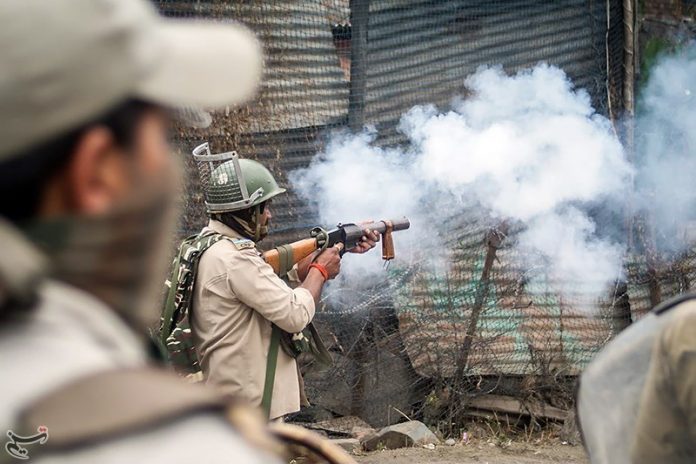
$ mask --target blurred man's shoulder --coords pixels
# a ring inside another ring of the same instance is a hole
[[[119,366],[136,366],[146,363],[146,353],[141,349],[136,337],[115,314],[99,301],[81,290],[58,282],[47,281],[38,289],[39,300],[35,306],[4,322],[0,327],[0,370],[3,374],[3,394],[0,400],[0,426],[10,426],[15,422],[20,411],[34,399],[74,379],[99,371]]]
[[[113,311],[84,291],[56,282],[47,282],[40,290],[40,302],[35,308],[0,329],[0,369],[3,373],[3,396],[0,400],[0,426],[2,430],[36,430],[38,426],[47,427],[49,437],[46,444],[32,447],[39,461],[82,463],[103,462],[148,462],[159,463],[192,462],[202,459],[206,462],[273,462],[272,458],[248,444],[226,419],[227,402],[204,387],[190,385],[173,374],[147,367],[147,357],[140,340]]]
[[[249,444],[250,433],[265,434],[265,423],[255,410],[247,410],[243,404],[235,405],[213,390],[200,385],[188,384],[173,373],[150,367],[139,367],[98,372],[71,382],[52,391],[29,404],[20,416],[22,429],[32,430],[42,426],[53,432],[50,439],[41,450],[59,462],[152,462],[156,463],[189,462],[199,459],[209,462],[243,462],[273,462],[272,457]],[[227,419],[247,413],[248,417],[241,421],[245,440]]]

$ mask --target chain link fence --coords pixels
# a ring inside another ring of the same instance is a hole
[[[166,15],[240,21],[255,30],[264,44],[267,64],[259,97],[247,105],[215,114],[213,125],[206,130],[179,129],[178,142],[184,153],[207,140],[213,152],[236,150],[241,156],[261,160],[285,186],[288,172],[307,166],[334,128],[376,126],[381,146],[404,144],[404,137],[396,129],[400,116],[415,105],[431,103],[445,107],[454,96],[465,94],[464,79],[482,65],[500,64],[510,72],[544,61],[562,68],[577,86],[587,89],[598,112],[613,119],[621,115],[623,98],[623,10],[621,1],[567,0],[552,2],[540,0],[487,1],[367,0],[264,1],[160,0],[156,3]],[[566,410],[571,404],[575,377],[609,339],[644,314],[656,302],[691,288],[696,272],[692,254],[660,259],[647,245],[626,259],[626,279],[618,282],[602,301],[586,301],[581,293],[560,296],[551,291],[541,258],[536,266],[523,265],[514,245],[518,230],[509,225],[493,223],[472,211],[458,215],[465,220],[450,222],[445,248],[452,268],[440,274],[414,263],[391,267],[383,280],[341,305],[341,289],[332,289],[332,305],[317,313],[316,320],[335,359],[334,366],[322,372],[309,363],[303,367],[313,420],[340,415],[357,415],[376,426],[397,422],[403,416],[450,424],[466,415],[471,399],[491,392],[540,401]],[[274,230],[265,247],[303,238],[315,224],[315,212],[291,193],[274,200]],[[186,156],[189,174],[181,236],[197,232],[205,222],[202,193],[190,156]],[[588,306],[601,308],[589,316]],[[637,225],[637,236],[648,237]]]

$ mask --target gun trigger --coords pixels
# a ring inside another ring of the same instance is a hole
[[[342,258],[346,251],[347,251],[345,245],[341,242],[338,243],[334,246],[337,247],[339,251],[339,256]]]

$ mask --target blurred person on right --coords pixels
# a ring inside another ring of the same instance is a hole
[[[601,350],[584,370],[580,379],[576,404],[576,411],[583,444],[593,464],[682,464],[696,462],[696,336],[696,293],[685,293],[660,304],[622,331]]]
[[[696,299],[691,298],[681,302],[669,310],[674,313],[671,319],[658,335],[652,349],[652,357],[638,407],[637,419],[631,452],[632,462],[636,464],[684,464],[696,462]]]
[[[251,97],[262,73],[261,47],[251,32],[238,25],[164,20],[146,0],[3,0],[0,4],[0,118],[0,370],[2,377],[0,404],[0,433],[8,440],[0,451],[0,462],[22,460],[57,463],[161,463],[222,462],[257,463],[279,462],[266,452],[282,449],[266,432],[264,423],[205,387],[191,385],[149,364],[145,330],[157,321],[157,292],[171,239],[178,172],[167,139],[171,108],[184,106],[218,108],[239,103]]]

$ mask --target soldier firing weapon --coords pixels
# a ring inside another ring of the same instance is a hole
[[[273,419],[299,410],[302,394],[295,358],[302,353],[310,353],[319,364],[330,364],[332,359],[311,321],[324,284],[340,271],[340,256],[345,252],[362,253],[374,247],[380,235],[383,243],[383,258],[388,261],[394,258],[392,232],[410,228],[408,219],[384,220],[366,224],[341,224],[329,231],[317,227],[304,240],[280,246],[261,255],[256,246],[268,234],[271,215],[269,205],[273,198],[285,192],[277,183],[269,170],[257,161],[239,158],[236,152],[213,153],[205,142],[192,151],[205,195],[205,206],[211,222],[201,232],[183,241],[175,258],[170,276],[166,283],[167,293],[158,340],[168,350],[173,365],[182,373],[194,373],[203,366],[216,366],[203,372],[207,382],[225,384],[231,393],[258,399],[267,417]],[[244,379],[253,373],[256,382],[238,382],[241,359],[228,354],[242,352],[249,358],[258,360],[245,366]],[[291,287],[276,276],[285,276],[297,264],[297,272],[287,277],[299,286]],[[228,324],[229,318],[244,315],[244,324]],[[224,338],[225,344],[206,342]],[[238,332],[230,337],[230,326]],[[222,361],[205,363],[214,357]],[[278,382],[284,388],[274,388]],[[196,336],[201,340],[195,347]]]

